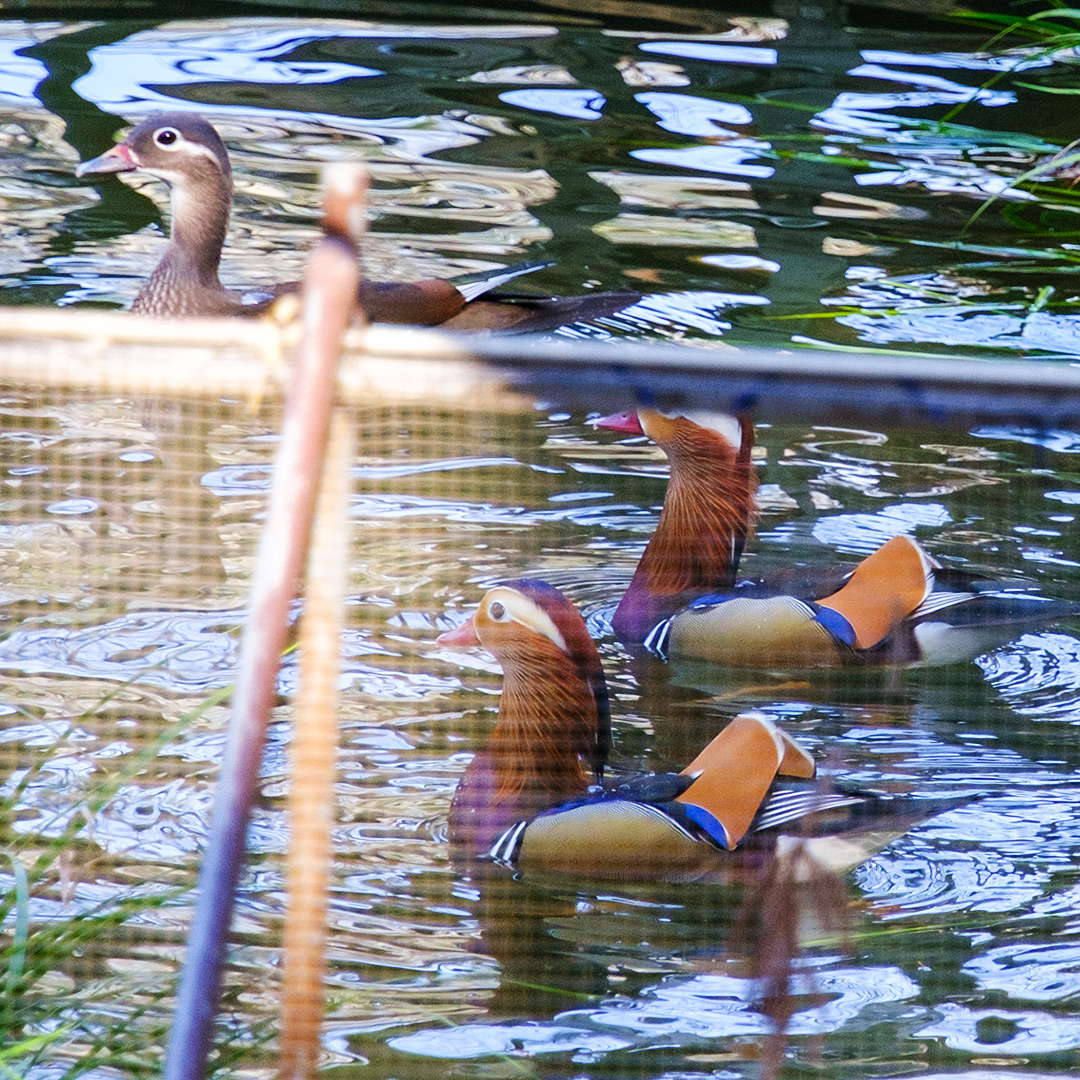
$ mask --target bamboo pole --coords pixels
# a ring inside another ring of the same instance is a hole
[[[338,739],[338,682],[341,666],[341,642],[347,569],[349,472],[353,443],[346,415],[340,408],[333,416],[308,565],[300,640],[300,682],[292,740],[288,807],[290,836],[286,875],[288,899],[284,936],[281,1008],[282,1024],[278,1080],[305,1080],[315,1074],[325,997],[324,984],[327,898],[332,846],[335,762]]]
[[[276,696],[277,678],[290,612],[308,544],[318,482],[325,454],[341,339],[354,311],[359,276],[356,257],[356,238],[364,215],[355,211],[367,183],[362,173],[327,170],[326,235],[312,254],[305,279],[301,341],[295,358],[266,520],[261,535],[251,587],[251,605],[243,636],[227,739],[187,953],[165,1063],[164,1080],[201,1080],[206,1074],[214,1020],[221,987],[221,969],[270,711]]]

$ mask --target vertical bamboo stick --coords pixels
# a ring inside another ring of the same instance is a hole
[[[323,1010],[327,895],[332,846],[335,759],[338,740],[338,685],[348,553],[349,468],[352,458],[352,437],[345,414],[339,409],[334,411],[309,560],[300,641],[300,682],[291,752],[289,807],[290,841],[287,870],[288,907],[284,935],[281,1012],[282,1030],[278,1075],[281,1080],[304,1080],[314,1075],[318,1059],[320,1030]]]
[[[355,246],[364,225],[363,198],[367,178],[354,169],[338,167],[327,171],[324,226],[327,234],[312,254],[305,279],[302,337],[294,363],[280,445],[277,452],[269,506],[258,549],[224,755],[190,937],[165,1064],[164,1080],[201,1080],[205,1076],[221,982],[221,969],[270,710],[276,696],[277,678],[291,604],[307,550],[316,493],[324,457],[342,336],[354,313],[359,276]]]

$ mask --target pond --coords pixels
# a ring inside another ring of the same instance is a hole
[[[612,640],[609,622],[663,501],[665,461],[651,445],[598,432],[554,401],[514,416],[416,408],[358,410],[330,946],[327,1067],[347,1076],[755,1076],[768,1023],[758,1007],[736,889],[471,879],[450,865],[444,818],[457,779],[490,730],[501,679],[490,657],[434,646],[494,581],[526,574],[557,582],[586,612],[613,686],[616,764],[625,769],[680,767],[739,710],[763,708],[835,774],[892,791],[985,796],[918,828],[848,877],[848,935],[808,925],[788,1050],[795,1066],[841,1076],[1071,1074],[1080,1048],[1077,850],[1080,845],[1080,642],[1068,626],[1029,633],[969,666],[878,673],[725,675],[642,664]],[[101,152],[124,124],[161,108],[197,109],[219,126],[233,156],[238,195],[222,274],[231,285],[294,279],[317,232],[317,165],[341,157],[367,160],[375,180],[366,270],[381,279],[454,275],[528,258],[558,263],[514,285],[561,293],[633,287],[644,299],[613,317],[564,329],[561,336],[786,345],[810,342],[992,357],[1074,355],[1074,199],[1066,186],[1007,184],[1072,137],[1070,112],[1032,86],[1068,86],[1076,58],[1035,49],[991,55],[969,30],[926,35],[743,18],[664,28],[658,15],[641,28],[477,21],[469,26],[251,19],[174,23],[0,23],[5,298],[9,304],[127,305],[161,253],[165,188],[143,177],[76,182],[74,164]],[[280,416],[272,409],[4,388],[3,637],[0,654],[6,784],[2,829],[20,861],[1,870],[11,890],[39,855],[48,867],[10,918],[28,915],[39,949],[32,995],[4,1013],[33,1076],[156,1074],[210,809],[237,640]],[[1076,596],[1077,431],[1042,431],[1035,417],[977,430],[869,428],[854,414],[848,428],[757,425],[761,518],[744,562],[747,575],[793,563],[857,559],[900,531],[916,536],[936,558],[1055,596]],[[260,1076],[272,1070],[290,710],[284,700],[274,717],[227,977],[221,1068]],[[295,689],[295,660],[286,659],[279,690]]]
[[[0,24],[6,154],[3,221],[10,246],[2,275],[6,302],[127,304],[159,255],[164,186],[152,179],[75,181],[75,161],[101,153],[123,122],[175,107],[200,111],[218,125],[233,154],[238,193],[223,275],[236,285],[295,279],[315,231],[317,163],[359,157],[372,167],[374,222],[364,261],[375,279],[445,276],[528,258],[558,263],[527,281],[537,290],[573,294],[596,288],[634,288],[646,297],[612,324],[579,329],[583,333],[762,342],[801,341],[1054,355],[1075,352],[1076,198],[1065,183],[1010,185],[1034,163],[1073,139],[1072,113],[1053,92],[1070,85],[1075,55],[1032,46],[990,55],[971,31],[925,36],[886,30],[846,31],[826,23],[701,15],[713,32],[671,35],[651,23],[642,30],[523,25],[421,26],[269,19],[176,23],[136,30],[131,24]]]

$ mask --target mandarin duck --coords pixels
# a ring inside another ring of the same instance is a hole
[[[171,235],[163,258],[135,299],[131,311],[158,316],[260,315],[281,295],[297,291],[300,283],[294,282],[246,293],[225,288],[218,279],[218,269],[232,208],[233,184],[229,155],[215,128],[198,115],[177,112],[151,115],[135,126],[122,142],[76,168],[76,177],[139,170],[165,181],[171,189]],[[540,332],[584,319],[608,315],[639,300],[641,295],[633,292],[597,293],[571,298],[502,295],[480,302],[479,297],[516,277],[552,265],[544,262],[532,262],[447,280],[433,279],[410,283],[361,283],[359,303],[368,321],[431,326],[440,324],[450,329],[491,329]]]
[[[697,414],[672,416],[644,408],[592,421],[597,428],[649,437],[670,459],[670,477],[659,521],[612,619],[613,632],[626,644],[641,645],[664,657],[704,661],[731,667],[796,668],[850,664],[961,663],[1008,642],[1037,625],[1080,616],[1080,603],[1015,592],[975,574],[943,568],[908,535],[895,536],[855,567],[829,566],[816,573],[799,569],[744,583],[736,580],[740,557],[755,514],[755,486],[750,457],[753,429],[749,421],[740,421],[737,447],[730,432],[730,419]]]
[[[483,645],[502,665],[504,680],[498,718],[488,742],[471,760],[451,802],[448,834],[453,852],[464,861],[491,860],[529,872],[557,872],[617,879],[682,881],[721,877],[750,860],[802,850],[818,865],[841,873],[864,860],[918,822],[971,799],[892,797],[842,784],[827,789],[813,782],[816,767],[810,754],[762,713],[737,715],[680,774],[649,774],[605,789],[600,786],[611,740],[608,692],[598,651],[579,612],[558,589],[541,581],[522,579],[488,590],[475,614],[463,626],[440,635],[438,645],[463,647]]]

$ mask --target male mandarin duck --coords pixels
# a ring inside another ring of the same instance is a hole
[[[465,625],[440,635],[438,644],[463,647],[482,645],[495,655],[505,676],[497,723],[487,744],[470,762],[453,798],[449,818],[449,838],[455,853],[467,860],[488,859],[529,871],[557,872],[630,880],[691,880],[719,876],[737,867],[736,850],[755,857],[790,852],[800,838],[816,863],[841,872],[866,859],[917,822],[970,800],[966,797],[943,799],[889,797],[839,784],[830,791],[812,782],[816,765],[808,753],[760,712],[738,715],[680,774],[642,776],[605,791],[589,783],[601,783],[610,741],[608,692],[599,655],[579,612],[556,588],[540,581],[521,579],[490,590]]]
[[[741,420],[738,446],[731,440],[729,417],[670,415],[644,408],[594,420],[597,428],[649,436],[669,457],[671,473],[660,519],[611,622],[616,635],[627,644],[642,644],[661,655],[739,667],[793,668],[850,664],[906,664],[968,661],[1040,624],[1080,616],[1080,603],[1010,592],[973,574],[941,568],[910,536],[895,536],[855,567],[824,567],[820,573],[797,570],[750,582],[736,582],[739,559],[755,513],[755,482],[750,461],[753,426]]]
[[[159,316],[261,315],[281,294],[297,291],[298,282],[245,293],[227,289],[219,282],[218,269],[232,208],[233,184],[229,154],[214,127],[204,119],[188,112],[151,115],[136,126],[124,140],[97,157],[78,166],[75,176],[140,170],[165,181],[171,189],[172,225],[169,244],[161,261],[136,298],[132,311]],[[369,321],[423,325],[442,325],[450,329],[547,330],[578,320],[610,314],[641,299],[635,292],[597,293],[572,298],[503,296],[478,301],[486,292],[516,277],[551,264],[534,262],[451,280],[433,279],[410,283],[362,283],[358,300]]]

